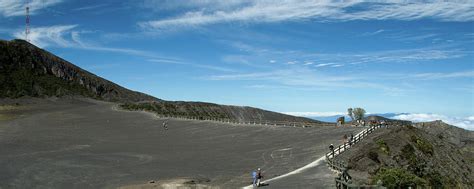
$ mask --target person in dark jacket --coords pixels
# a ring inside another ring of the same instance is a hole
[[[329,149],[332,153],[332,157],[334,157],[334,148],[333,144],[330,144]]]
[[[261,170],[259,167],[257,170],[257,186],[261,186],[261,180],[263,179],[263,175]]]
[[[354,136],[351,132],[349,143],[350,146],[352,146],[354,138]]]

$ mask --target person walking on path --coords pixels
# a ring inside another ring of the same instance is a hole
[[[261,170],[262,169],[258,168],[257,173],[257,187],[261,186],[261,180],[263,179],[263,175]]]
[[[350,146],[352,146],[354,138],[353,134],[351,132],[349,143]]]
[[[163,122],[163,128],[166,130],[168,130],[168,120],[167,120]]]
[[[334,148],[333,144],[330,144],[329,149],[331,151],[332,155],[333,159],[335,154],[334,153]]]
[[[252,171],[252,176],[253,180],[252,184],[253,182],[253,186],[257,186],[257,172],[256,171]]]

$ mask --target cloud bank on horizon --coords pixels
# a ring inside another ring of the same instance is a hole
[[[435,114],[417,113],[413,113],[415,114],[403,114],[392,117],[392,119],[396,119],[405,120],[416,122],[427,122],[432,121],[441,120],[446,123],[462,128],[469,130],[474,131],[474,116],[464,117],[452,117],[443,115]]]
[[[440,117],[448,122],[471,127],[468,117],[474,114],[474,27],[474,1],[399,1],[395,0],[377,1],[275,0],[190,0],[186,1],[156,0],[95,1],[61,0],[30,0],[32,20],[30,38],[32,43],[51,51],[84,68],[93,68],[95,73],[134,90],[145,92],[164,99],[201,101],[252,106],[282,112],[306,112],[314,116],[325,116],[310,113],[316,111],[341,110],[354,105],[363,107],[374,112],[433,112],[430,118]],[[9,0],[0,0],[0,39],[24,38],[24,23],[25,1]],[[399,118],[417,120],[423,116],[416,114]],[[443,117],[438,115],[457,115],[461,118]],[[217,95],[223,91],[227,91],[227,95]]]
[[[405,120],[415,122],[428,122],[432,121],[441,120],[446,123],[465,129],[474,131],[474,116],[462,117],[449,116],[429,113],[367,113],[367,115],[377,115],[386,116],[390,119],[394,119]],[[319,120],[326,121],[335,122],[335,118],[341,116],[348,117],[345,112],[283,112],[283,113],[291,115],[311,118]]]

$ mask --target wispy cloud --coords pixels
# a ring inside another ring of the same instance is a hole
[[[474,78],[474,70],[469,70],[467,71],[454,72],[442,73],[423,73],[415,74],[411,77],[424,80],[434,80],[441,79],[460,78]]]
[[[5,16],[3,17],[21,16],[25,15],[25,13],[26,1],[18,0],[0,0],[0,15]],[[62,0],[31,0],[30,3],[30,14],[37,14],[41,9],[45,9],[60,3],[64,1]]]
[[[474,116],[464,117],[453,117],[437,114],[416,113],[412,114],[405,114],[399,115],[392,117],[392,119],[396,119],[405,120],[416,122],[425,122],[438,120],[442,120],[442,121],[447,123],[453,125],[466,129],[470,130],[474,130]]]
[[[304,58],[310,58],[318,60],[319,64],[315,67],[321,67],[339,64],[339,65],[352,64],[352,65],[359,64],[382,63],[407,63],[428,61],[460,58],[473,53],[457,49],[447,49],[432,47],[428,48],[407,49],[397,50],[373,51],[369,52],[359,53],[339,53],[335,54],[327,53],[306,53]]]
[[[179,1],[171,0],[143,0],[141,3],[141,7],[158,11],[168,10],[185,9],[201,9],[205,7],[207,9],[214,10],[218,9],[221,10],[225,10],[250,3],[254,0],[227,0],[223,1],[217,0],[188,0],[184,3]]]
[[[378,88],[382,86],[371,83],[363,81],[363,78],[358,77],[354,76],[337,76],[321,73],[323,72],[315,72],[309,69],[305,68],[301,68],[295,67],[296,68],[278,70],[248,73],[225,74],[223,75],[212,75],[205,78],[205,79],[218,81],[231,80],[261,81],[270,82],[280,85],[284,86],[301,87],[306,87],[324,90],[334,89],[340,87],[350,87],[348,88],[357,87],[355,88],[362,87]]]
[[[383,32],[385,32],[385,30],[383,29],[378,30],[373,32],[367,32],[362,34],[362,36],[373,36],[379,34]]]
[[[445,1],[423,2],[377,1],[378,2],[345,1],[341,2],[313,0],[292,0],[278,1],[265,0],[261,1],[234,1],[237,3],[227,4],[235,8],[231,9],[220,9],[219,7],[204,3],[201,10],[195,11],[189,11],[180,16],[138,23],[141,27],[149,29],[160,30],[181,27],[189,27],[231,22],[247,22],[251,23],[266,22],[273,22],[302,20],[331,21],[368,20],[414,20],[426,18],[434,19],[444,21],[451,21],[462,22],[474,20],[474,6],[472,2],[468,1],[464,2],[456,1],[449,2]],[[211,11],[205,10],[210,7]]]
[[[241,42],[228,42],[227,44],[245,53],[253,55],[247,57],[259,57],[261,59],[270,59],[286,64],[297,64],[301,62],[307,66],[311,65],[316,68],[328,67],[333,68],[344,66],[362,64],[398,63],[404,64],[411,63],[419,63],[428,62],[436,60],[443,60],[461,58],[473,54],[473,52],[454,48],[451,46],[433,46],[422,48],[399,49],[393,50],[370,51],[364,52],[348,52],[326,53],[317,53],[298,50],[277,50],[269,48],[255,46]],[[251,58],[246,59],[251,62]]]
[[[337,65],[334,63],[323,63],[315,65],[315,67],[324,67],[333,65]]]
[[[189,61],[180,60],[174,59],[148,59],[149,62],[161,63],[166,64],[174,64],[178,65],[189,66],[197,68],[201,68],[211,70],[223,72],[234,72],[234,70],[229,68],[222,67],[204,64],[193,63]]]
[[[146,51],[126,48],[108,47],[99,45],[86,41],[81,38],[81,34],[89,32],[84,32],[75,30],[79,25],[55,25],[57,26],[39,27],[31,28],[30,39],[31,43],[40,47],[57,46],[67,48],[73,48],[87,50],[120,53],[147,58],[149,62],[186,65],[194,67],[225,72],[232,72],[232,69],[217,66],[192,63],[179,59],[166,57],[157,55],[157,53]],[[17,38],[24,38],[24,34],[22,30],[18,30],[12,35]]]
[[[74,11],[88,11],[93,10],[107,6],[109,4],[98,4],[96,5],[86,6],[73,9],[71,10]]]
[[[40,27],[36,27],[32,28],[29,37],[31,43],[42,48],[52,46],[67,48],[72,48],[95,51],[99,51],[119,53],[127,54],[146,58],[150,58],[170,61],[174,61],[174,59],[160,56],[153,52],[146,51],[127,48],[108,47],[99,45],[86,41],[81,38],[81,34],[87,33],[89,32],[77,31],[78,25],[56,25],[54,26]],[[23,30],[17,29],[12,35],[17,38],[25,38]]]
[[[56,26],[41,27],[37,27],[31,28],[29,38],[32,43],[40,47],[44,47],[52,45],[55,45],[63,47],[68,47],[73,45],[71,41],[66,39],[64,35],[71,34],[71,30],[77,27],[77,25],[54,25]],[[25,38],[25,34],[23,30],[18,30],[12,35],[17,38],[23,39]]]

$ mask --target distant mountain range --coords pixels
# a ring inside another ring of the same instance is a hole
[[[32,97],[69,96],[82,96],[107,101],[126,103],[122,107],[132,110],[146,110],[169,116],[198,117],[202,119],[223,119],[231,121],[250,122],[303,122],[313,124],[326,124],[326,123],[303,117],[293,116],[250,107],[230,106],[198,102],[166,101],[140,92],[132,91],[91,73],[51,53],[37,47],[23,40],[16,39],[11,41],[0,40],[0,98],[16,98],[26,96]]]

